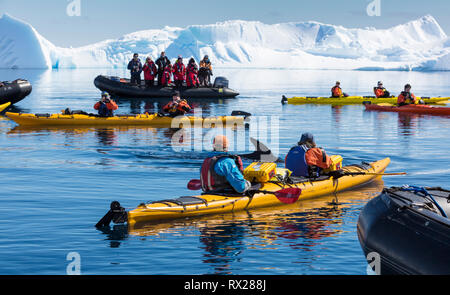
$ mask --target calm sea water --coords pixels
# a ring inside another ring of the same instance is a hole
[[[450,187],[449,118],[364,112],[362,105],[337,107],[312,105],[280,105],[281,95],[327,95],[334,81],[339,80],[347,93],[370,95],[373,84],[382,79],[391,92],[398,93],[405,83],[412,83],[415,94],[426,96],[450,96],[450,73],[253,70],[222,69],[215,72],[230,78],[230,86],[242,93],[237,99],[224,101],[192,102],[207,115],[229,114],[234,110],[245,110],[256,116],[269,116],[268,127],[279,136],[268,136],[265,142],[282,157],[306,130],[315,134],[317,142],[331,154],[341,154],[346,164],[392,157],[388,172],[407,171],[408,176],[388,177],[356,190],[284,207],[170,222],[129,231],[124,226],[115,226],[101,232],[93,226],[106,212],[111,200],[119,200],[126,208],[133,208],[142,201],[163,199],[193,194],[186,189],[187,180],[198,177],[197,172],[205,155],[203,151],[174,151],[171,142],[174,132],[168,129],[130,128],[25,129],[0,116],[0,274],[66,274],[68,252],[78,252],[81,257],[81,274],[365,274],[367,265],[356,235],[357,218],[364,204],[385,186],[408,184]],[[65,108],[91,110],[100,93],[92,83],[97,74],[127,75],[125,70],[63,70],[55,71],[17,70],[0,70],[3,81],[20,77],[28,79],[33,83],[33,93],[17,105],[16,111],[39,113],[58,112]],[[138,113],[157,109],[164,101],[121,100],[119,113]],[[249,136],[245,131],[237,131],[238,135]]]

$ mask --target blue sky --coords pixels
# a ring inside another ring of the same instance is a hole
[[[236,0],[134,0],[130,1],[118,0],[76,0],[81,2],[81,16],[75,16],[69,17],[66,12],[67,6],[75,0],[0,0],[0,13],[6,12],[31,24],[45,37],[58,46],[78,46],[85,45],[111,38],[117,38],[125,34],[140,30],[161,28],[165,26],[177,26],[182,27],[194,24],[209,24],[230,19],[257,20],[266,23],[295,22],[311,20],[350,27],[367,27],[386,28],[418,18],[426,14],[431,14],[436,18],[446,33],[450,33],[450,19],[448,15],[450,4],[449,0],[379,0],[381,4],[381,16],[369,17],[366,12],[366,8],[373,0]]]

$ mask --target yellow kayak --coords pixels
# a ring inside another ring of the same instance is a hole
[[[1,105],[0,106],[0,112],[4,111],[4,110],[10,106],[12,104],[9,102]]]
[[[374,96],[351,96],[338,98],[328,97],[295,97],[287,98],[283,95],[282,103],[295,104],[327,104],[338,105],[357,104],[361,104],[366,101],[369,101],[373,104],[383,103],[387,103],[396,104],[398,97],[378,98]],[[417,97],[417,100],[421,99],[427,104],[435,104],[442,101],[446,101],[450,99],[450,97]]]
[[[293,204],[283,204],[277,207],[275,212],[271,206],[250,211],[246,210],[237,212],[232,212],[214,215],[207,215],[192,219],[179,219],[171,222],[153,223],[145,223],[127,227],[128,234],[136,236],[156,236],[162,233],[173,233],[182,232],[191,227],[193,227],[203,232],[210,230],[214,232],[216,228],[233,225],[237,222],[240,224],[251,224],[263,243],[267,244],[274,244],[280,236],[274,236],[274,232],[282,228],[289,230],[290,225],[294,225],[303,217],[297,213],[307,213],[308,220],[320,220],[320,227],[332,224],[335,226],[319,233],[323,237],[328,235],[332,236],[343,233],[341,216],[349,208],[356,203],[364,203],[377,196],[384,189],[384,183],[381,178],[377,178],[371,183],[360,188],[356,191],[345,191],[331,195],[327,195],[309,200],[306,202],[297,202]],[[310,235],[318,235],[317,223],[305,223],[305,226],[311,230]],[[323,215],[323,208],[331,210],[334,217],[332,220]]]
[[[188,116],[171,117],[161,116],[157,114],[147,114],[129,115],[109,117],[101,117],[92,115],[78,114],[69,115],[61,114],[38,114],[18,113],[6,112],[6,116],[22,126],[111,126],[148,126],[164,128],[203,128],[226,127],[233,127],[244,124],[245,117],[241,116],[229,116],[207,117],[207,118]]]
[[[206,194],[189,197],[181,197],[176,199],[157,201],[150,203],[142,203],[135,209],[128,212],[118,210],[121,205],[117,202],[111,203],[111,209],[97,225],[98,226],[105,225],[104,219],[108,214],[112,214],[108,224],[112,220],[118,223],[127,222],[129,226],[133,226],[147,222],[152,222],[213,214],[217,214],[241,211],[249,209],[278,206],[284,204],[274,193],[284,188],[298,188],[302,190],[298,201],[306,200],[347,190],[372,181],[381,176],[365,173],[372,173],[376,174],[384,172],[390,162],[390,158],[386,158],[369,164],[353,165],[343,167],[343,171],[351,173],[361,173],[361,175],[344,176],[338,179],[330,178],[316,181],[306,180],[292,184],[280,182],[276,177],[266,183],[262,183],[260,190],[265,192],[255,194],[251,197],[244,195]],[[276,168],[276,173],[282,176],[288,170]],[[112,217],[116,212],[116,216]]]

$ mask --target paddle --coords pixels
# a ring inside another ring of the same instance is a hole
[[[287,204],[291,204],[296,202],[299,198],[301,193],[301,189],[299,188],[286,188],[281,190],[273,192],[260,190],[254,191],[255,193],[274,194],[277,198],[277,199],[283,203]]]
[[[359,175],[368,175],[385,176],[392,176],[401,175],[405,175],[407,174],[406,172],[390,173],[380,173],[362,172],[344,172],[344,175],[354,176]]]
[[[301,189],[297,188],[286,188],[278,191],[270,192],[272,191],[256,190],[249,190],[249,192],[254,193],[274,194],[282,203],[289,204],[295,203],[298,199],[301,193]],[[192,179],[194,180],[190,180],[187,186],[189,190],[199,190],[202,188],[201,185],[201,181],[197,179]]]

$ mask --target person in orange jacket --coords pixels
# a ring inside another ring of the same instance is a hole
[[[348,97],[348,94],[344,93],[343,92],[340,86],[340,82],[338,81],[337,80],[335,85],[331,90],[331,97],[336,98],[344,97]]]
[[[411,88],[411,86],[410,84],[406,84],[404,87],[404,89],[398,97],[397,102],[398,106],[413,104],[417,103],[416,102],[416,98],[414,94],[410,92]]]
[[[102,96],[100,101],[99,101],[94,105],[94,109],[99,111],[98,112],[99,116],[104,117],[110,117],[114,116],[114,115],[113,111],[118,109],[118,107],[116,103],[112,100],[107,92],[102,92]]]
[[[383,87],[383,84],[380,80],[377,85],[377,87],[374,87],[374,93],[377,98],[385,98],[390,97],[390,92],[386,90],[387,89]]]
[[[180,92],[176,91],[173,96],[173,100],[167,104],[163,107],[163,111],[169,114],[169,116],[174,117],[182,115],[184,115],[191,110],[191,108],[185,99],[181,99],[180,96]]]

